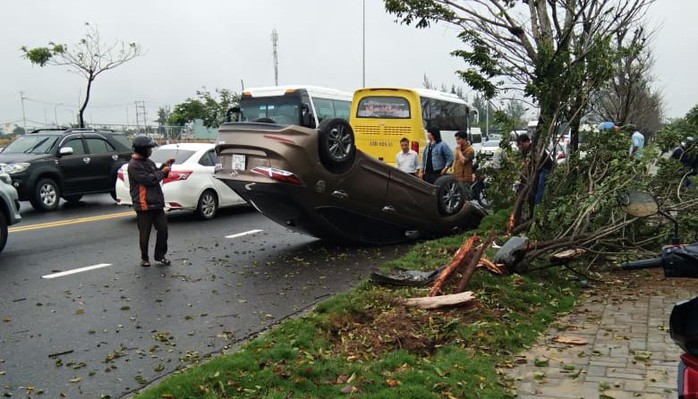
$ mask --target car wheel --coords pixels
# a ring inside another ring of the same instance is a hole
[[[60,201],[60,191],[55,181],[49,178],[44,178],[39,180],[35,188],[34,195],[30,198],[30,202],[34,208],[40,211],[53,211],[57,209]]]
[[[356,155],[355,139],[353,131],[348,122],[340,118],[330,118],[322,121],[318,128],[319,150],[320,159],[324,167],[335,173],[345,173],[352,165]]]
[[[0,251],[1,253],[6,244],[8,236],[8,225],[6,217],[1,211],[0,213]]]
[[[451,175],[446,175],[438,178],[434,183],[437,187],[437,200],[439,212],[445,216],[455,215],[464,206],[465,200],[465,194],[459,182]]]
[[[200,197],[198,202],[197,209],[197,214],[203,219],[208,220],[213,218],[217,214],[218,204],[218,200],[217,196],[214,191],[210,190],[206,190]]]
[[[64,199],[70,203],[76,203],[84,196],[82,195],[70,195],[68,196],[64,196]]]

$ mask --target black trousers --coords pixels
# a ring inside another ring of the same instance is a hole
[[[167,219],[164,210],[137,211],[137,221],[139,232],[139,239],[141,255],[141,260],[149,260],[148,251],[150,235],[153,225],[157,232],[154,259],[159,260],[164,258],[167,251],[168,228]]]

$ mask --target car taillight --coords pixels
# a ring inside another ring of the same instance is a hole
[[[183,181],[185,180],[191,175],[192,171],[179,171],[171,170],[168,175],[163,181],[163,184],[166,184],[170,182],[179,181]]]
[[[557,159],[565,159],[566,157],[566,156],[564,152],[560,152],[557,157]]]
[[[117,172],[117,178],[122,181],[126,181],[124,179],[124,173],[123,169],[119,169]]]
[[[419,142],[415,141],[412,141],[411,144],[411,149],[416,152],[419,153]]]
[[[302,185],[302,181],[294,174],[291,172],[271,167],[263,167],[259,166],[261,167],[256,167],[250,170],[251,172],[266,176],[278,181],[283,182],[299,185]]]

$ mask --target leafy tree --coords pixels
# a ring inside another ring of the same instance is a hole
[[[592,94],[590,101],[590,113],[593,120],[598,121],[613,121],[621,126],[630,123],[637,125],[640,131],[651,134],[661,128],[662,114],[662,97],[660,92],[652,87],[654,79],[651,73],[654,64],[654,60],[651,50],[646,44],[651,38],[646,35],[642,26],[631,32],[623,31],[617,33],[615,40],[620,55],[615,63],[615,74],[599,90]]]
[[[78,114],[80,127],[85,127],[84,113],[89,101],[93,82],[101,73],[115,68],[141,55],[141,45],[134,43],[116,42],[112,44],[107,44],[102,41],[96,27],[86,22],[86,35],[73,47],[52,42],[45,47],[28,48],[27,46],[22,46],[23,56],[33,64],[43,67],[47,65],[62,66],[68,67],[70,71],[79,75],[87,80],[86,93]]]
[[[231,106],[239,101],[240,95],[227,89],[215,89],[215,96],[205,89],[196,92],[198,98],[188,98],[185,102],[175,105],[173,110],[168,119],[168,123],[174,125],[182,126],[197,119],[201,119],[206,127],[210,128],[220,126],[225,120],[226,115]]]
[[[159,107],[157,113],[158,117],[156,121],[160,127],[166,125],[168,119],[171,113],[170,107],[169,106],[165,106],[163,107]]]
[[[612,75],[621,50],[612,46],[613,38],[637,24],[654,0],[580,0],[546,1],[482,0],[384,0],[386,9],[397,16],[404,23],[426,28],[432,23],[445,22],[461,29],[459,36],[464,45],[463,49],[454,50],[452,54],[463,59],[469,68],[458,72],[463,80],[490,100],[501,90],[517,90],[534,99],[540,110],[538,128],[533,138],[532,163],[523,179],[524,183],[514,203],[511,228],[517,225],[530,226],[537,216],[532,211],[532,201],[537,183],[538,172],[544,164],[546,147],[563,123],[574,122],[577,126],[588,101],[588,94],[600,88]]]
[[[24,128],[20,126],[15,126],[15,127],[13,130],[13,134],[16,135],[22,135],[26,134],[26,132]]]

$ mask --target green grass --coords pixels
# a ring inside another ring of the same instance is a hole
[[[531,345],[554,317],[573,308],[577,295],[573,281],[558,270],[546,270],[525,275],[495,276],[482,271],[476,272],[469,288],[476,293],[479,304],[475,307],[426,311],[400,306],[394,298],[424,296],[425,289],[377,286],[367,281],[352,290],[318,304],[314,311],[304,317],[287,321],[247,344],[234,354],[225,355],[170,376],[159,384],[136,396],[137,399],[174,398],[333,398],[337,397],[403,399],[416,398],[514,398],[511,389],[500,370],[511,364],[512,355]],[[430,270],[448,261],[464,239],[462,235],[418,244],[403,258],[389,262],[385,266]]]

